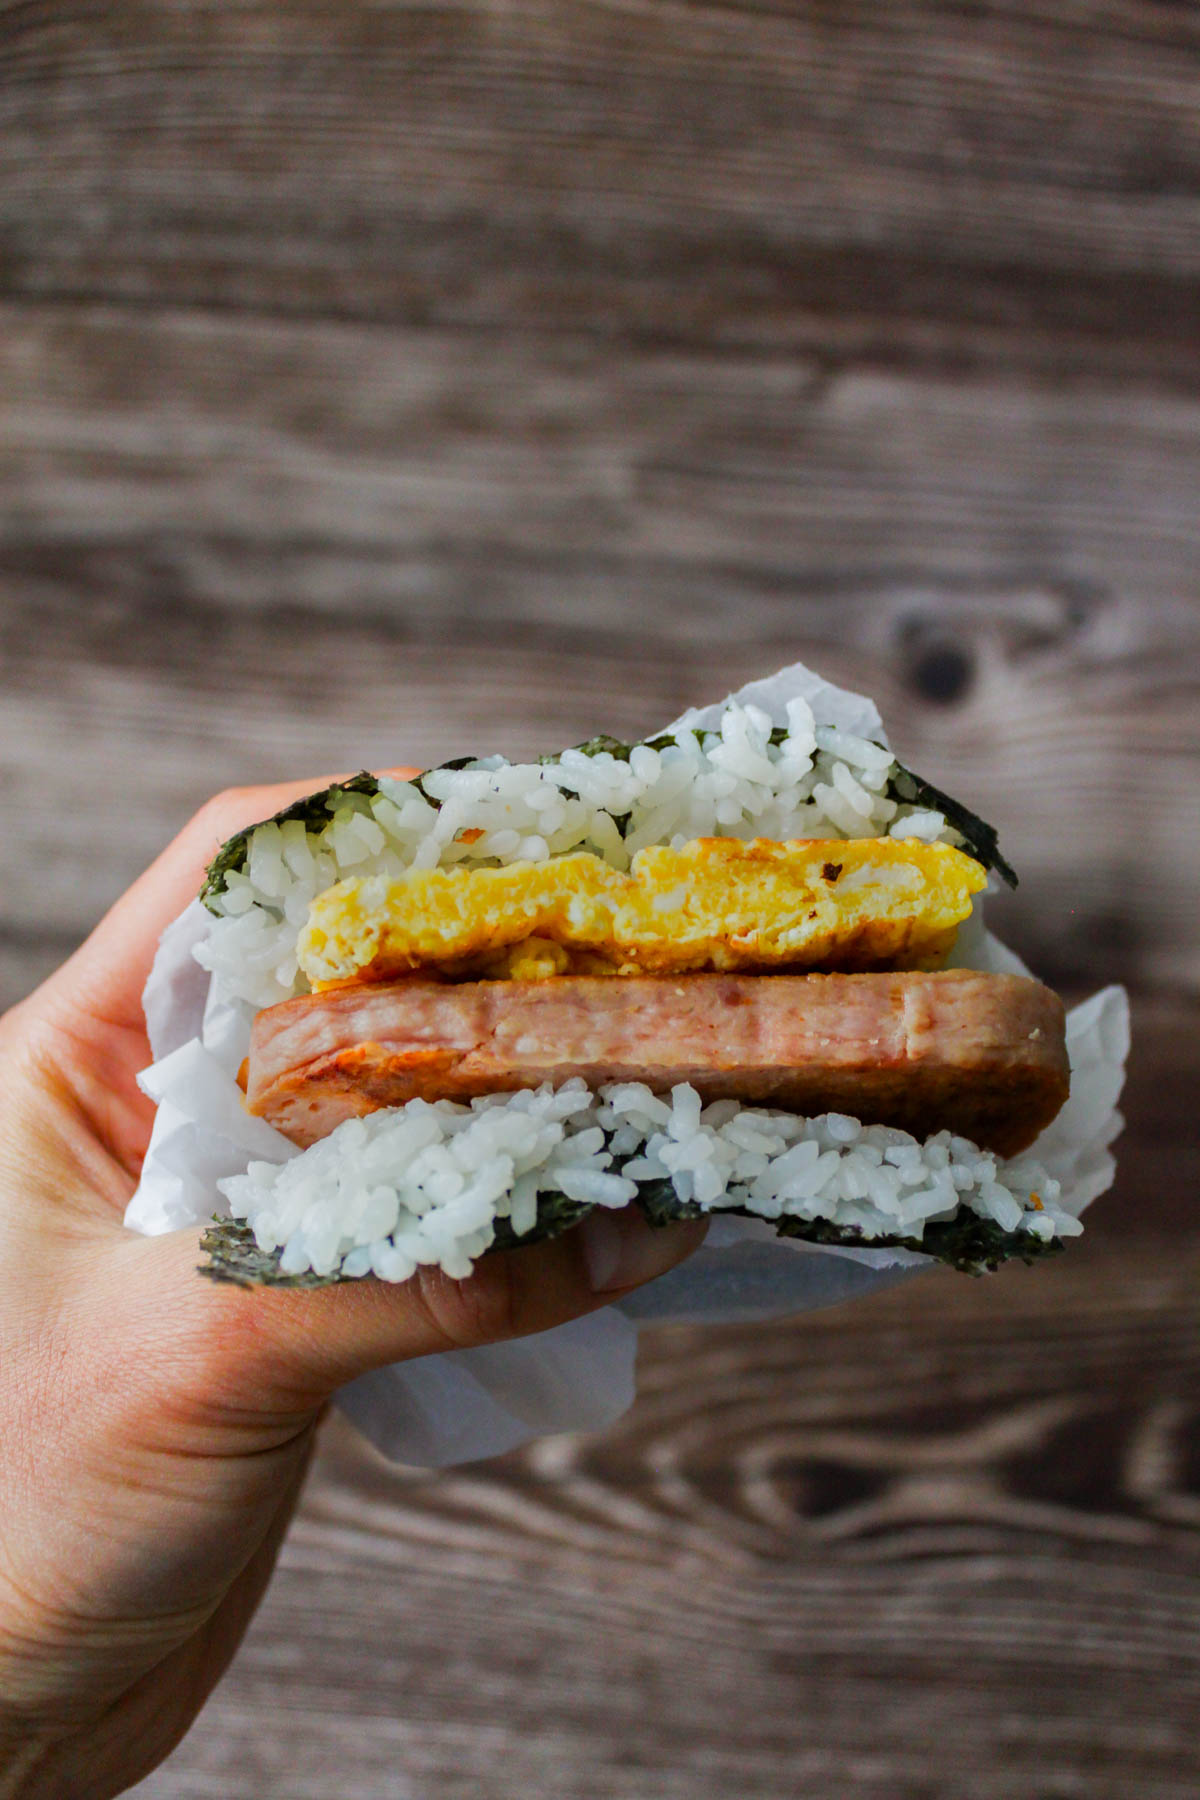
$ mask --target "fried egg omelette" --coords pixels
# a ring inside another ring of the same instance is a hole
[[[499,867],[456,866],[344,880],[315,897],[298,944],[298,962],[315,989],[350,980],[380,980],[418,971],[456,978],[541,979],[564,975],[674,975],[696,971],[933,968],[941,965],[987,876],[978,861],[947,844],[888,838],[784,841],[711,837],[641,849],[625,874],[588,851]]]

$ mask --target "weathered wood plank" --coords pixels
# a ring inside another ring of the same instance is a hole
[[[1038,386],[998,375],[919,377],[861,368],[828,378],[788,356],[617,351],[605,344],[560,340],[490,342],[481,336],[339,325],[232,320],[213,315],[137,318],[104,307],[77,313],[12,305],[0,308],[0,373],[4,402],[0,465],[0,537],[8,571],[73,549],[151,540],[187,587],[187,546],[210,552],[214,577],[248,543],[250,592],[268,581],[263,559],[284,546],[288,576],[332,608],[339,599],[327,555],[334,545],[361,559],[354,598],[408,598],[429,611],[427,565],[445,554],[477,578],[491,557],[579,560],[752,573],[801,593],[831,576],[868,587],[940,581],[961,593],[1049,585],[1068,610],[1085,611],[1090,597],[1194,598],[1200,527],[1194,500],[1200,466],[1200,400],[1122,381]]]
[[[22,4],[0,6],[0,1006],[33,985],[210,789],[225,782],[496,747],[522,754],[607,726],[632,733],[797,653],[879,697],[910,760],[997,820],[1025,879],[998,916],[1043,973],[1092,986],[1111,975],[1194,990],[1197,978],[1200,373],[1200,17],[1169,0],[943,5],[904,0],[416,4]],[[599,1440],[562,1439],[444,1478],[387,1468],[335,1422],[261,1619],[192,1737],[139,1792],[148,1800],[648,1800],[837,1800],[1192,1799],[1200,1785],[1200,1550],[1194,1001],[1139,997],[1120,1184],[1067,1257],[978,1284],[940,1274],[855,1307],[773,1326],[651,1335],[635,1413]]]
[[[1009,358],[1048,368],[1124,363],[1196,383],[1195,285],[1200,266],[1199,33],[1190,10],[1166,4],[949,6],[879,0],[829,8],[619,0],[582,4],[336,6],[325,3],[92,7],[74,2],[0,9],[0,288],[11,294],[160,301],[486,326],[585,329],[694,342],[854,343],[890,355]]]
[[[665,631],[636,643],[566,631],[553,643],[494,619],[475,635],[415,634],[305,615],[271,623],[238,613],[163,616],[126,608],[122,627],[101,644],[76,609],[42,605],[8,617],[13,645],[4,668],[0,828],[10,852],[3,897],[3,923],[27,943],[50,931],[57,943],[83,931],[210,791],[230,783],[409,761],[424,763],[478,748],[529,754],[606,729],[635,734],[795,654],[883,698],[903,754],[998,824],[1023,877],[1020,892],[995,906],[1006,933],[1050,979],[1197,980],[1199,951],[1194,904],[1200,852],[1195,775],[1196,684],[1175,659],[1195,655],[1194,638],[1140,646],[1136,619],[1123,609],[1103,614],[1087,639],[1003,657],[1005,619],[938,617],[938,631],[978,666],[971,692],[952,708],[905,692],[896,640],[854,653],[845,647],[846,609],[833,618],[793,613],[734,644],[683,644]],[[125,666],[128,642],[160,634],[163,667],[140,677]]]
[[[1200,1697],[1200,1429],[1194,1202],[1197,1148],[1186,1107],[1197,1059],[1194,1011],[1162,1001],[1143,1012],[1120,1179],[1080,1242],[1054,1264],[975,1282],[940,1273],[859,1304],[771,1325],[648,1333],[636,1409],[601,1439],[558,1438],[490,1464],[433,1475],[390,1468],[334,1422],[260,1621],[192,1737],[138,1793],[151,1800],[392,1793],[480,1800],[643,1800],[651,1792],[680,1800],[860,1794],[880,1800],[1008,1800],[1016,1794],[1191,1800],[1200,1772],[1192,1720]]]
[[[0,930],[0,1013],[26,996],[61,965],[76,947],[82,935],[78,929],[62,931],[40,924],[18,929],[6,923]]]
[[[849,1790],[867,1800],[1008,1800],[1014,1794],[1193,1800],[1198,1772],[1191,1723],[1198,1695],[1193,1649],[1195,1572],[1142,1560],[1129,1569],[1103,1550],[1066,1560],[1049,1536],[1036,1546],[1019,1531],[990,1534],[982,1550],[949,1534],[944,1562],[917,1553],[881,1575],[832,1576],[825,1555],[769,1573],[699,1578],[696,1569],[640,1587],[641,1607],[599,1566],[559,1578],[505,1578],[468,1565],[456,1578],[418,1540],[398,1567],[347,1568],[294,1536],[263,1625],[238,1664],[238,1682],[213,1703],[190,1743],[136,1791],[143,1800],[250,1800],[261,1793],[320,1800],[352,1794],[435,1800],[724,1800],[731,1792],[761,1800],[837,1800]],[[375,1635],[370,1660],[361,1653],[365,1620]]]
[[[542,341],[498,358],[450,334],[193,317],[135,321],[105,308],[66,318],[49,308],[4,308],[0,382],[7,399],[0,455],[0,628],[3,632],[0,827],[21,850],[9,869],[0,921],[9,932],[78,934],[210,790],[233,781],[439,757],[480,746],[527,754],[607,727],[634,734],[797,654],[881,698],[903,754],[1000,824],[1026,881],[1004,922],[1050,977],[1197,979],[1195,892],[1200,876],[1198,638],[1200,403],[1124,383],[1033,389],[1021,378],[937,379],[862,371],[811,383],[785,358],[686,355]],[[68,803],[46,812],[46,785]]]

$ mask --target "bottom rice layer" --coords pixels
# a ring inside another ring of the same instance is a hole
[[[340,1124],[329,1136],[282,1165],[259,1162],[220,1183],[233,1221],[218,1221],[203,1242],[211,1260],[203,1272],[218,1279],[310,1285],[369,1275],[400,1283],[428,1264],[462,1280],[488,1249],[525,1244],[569,1228],[596,1206],[618,1208],[637,1201],[653,1224],[729,1211],[773,1222],[780,1234],[824,1243],[904,1246],[972,1272],[1052,1251],[1083,1228],[1060,1204],[1060,1185],[1031,1157],[1004,1160],[945,1130],[920,1141],[896,1127],[866,1126],[840,1113],[811,1118],[719,1101],[704,1107],[693,1087],[680,1083],[664,1098],[639,1083],[612,1084],[592,1093],[581,1080],[459,1102],[417,1100]]]

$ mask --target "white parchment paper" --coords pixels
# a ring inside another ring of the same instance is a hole
[[[818,1246],[777,1238],[766,1222],[716,1216],[704,1245],[687,1263],[613,1306],[536,1337],[394,1365],[358,1379],[337,1396],[341,1408],[385,1455],[410,1465],[436,1467],[495,1455],[542,1433],[602,1429],[627,1409],[634,1397],[637,1328],[643,1322],[756,1320],[831,1305],[909,1278],[932,1265],[932,1258],[902,1250]],[[154,1062],[138,1079],[159,1108],[141,1178],[124,1217],[128,1227],[150,1235],[193,1226],[227,1210],[215,1183],[243,1171],[251,1158],[283,1162],[299,1152],[286,1138],[246,1112],[235,1076],[248,1048],[252,1011],[245,1003],[220,1001],[191,953],[207,932],[211,916],[197,900],[164,932],[143,999]],[[1106,987],[1067,1016],[1073,1090],[1067,1105],[1031,1150],[1063,1184],[1063,1204],[1076,1215],[1113,1182],[1111,1145],[1123,1125],[1117,1107],[1130,1040],[1125,989]],[[783,726],[789,699],[807,698],[818,722],[886,742],[877,710],[870,699],[833,686],[799,663],[740,689],[732,698],[756,704]],[[980,902],[961,931],[951,965],[1028,974],[1025,965],[985,930]],[[708,727],[718,723],[724,701],[686,713],[678,723]]]

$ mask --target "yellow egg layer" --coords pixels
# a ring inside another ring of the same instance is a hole
[[[493,868],[444,868],[345,880],[315,897],[298,945],[299,963],[314,987],[351,979],[381,979],[418,970],[458,977],[543,978],[563,974],[669,974],[701,970],[797,968],[855,969],[938,966],[987,878],[981,864],[948,844],[889,839],[776,841],[702,838],[676,849],[656,845],[639,850],[626,874],[587,852]]]

